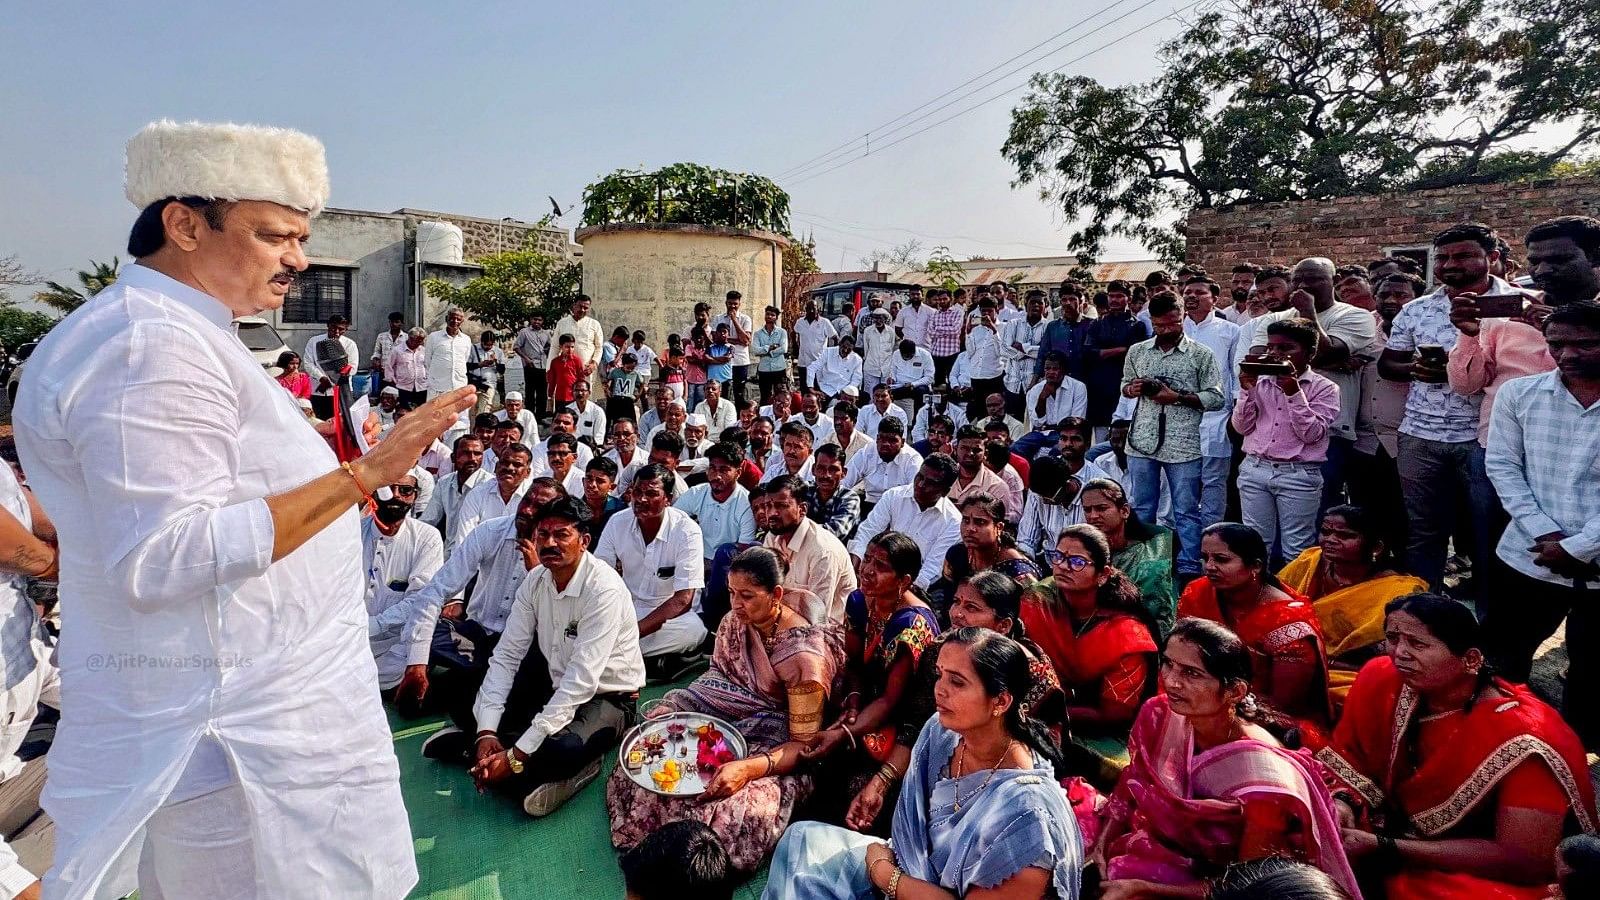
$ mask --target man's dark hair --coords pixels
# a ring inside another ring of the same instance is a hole
[[[728,464],[737,468],[742,464],[744,456],[739,444],[725,440],[719,440],[706,450],[704,454],[708,461],[718,461]]]
[[[836,416],[842,415],[846,417],[853,423],[859,420],[859,410],[856,405],[847,400],[843,400],[835,403],[832,408],[831,415]]]
[[[637,485],[643,482],[653,482],[658,483],[669,500],[674,498],[676,487],[676,479],[673,472],[665,466],[653,463],[649,463],[638,469],[632,480],[632,485]]]
[[[725,296],[725,300],[742,300],[742,293],[736,290],[729,290]]]
[[[1176,295],[1169,291],[1164,290],[1157,293],[1150,299],[1147,310],[1151,317],[1162,316],[1179,310],[1179,303]]]
[[[1545,321],[1544,328],[1555,324],[1568,325],[1600,331],[1600,302],[1592,300],[1584,300],[1558,305]]]
[[[1206,285],[1213,296],[1220,296],[1221,289],[1219,284],[1212,280],[1206,275],[1202,274],[1193,276],[1184,282],[1185,287],[1195,283]]]
[[[954,435],[955,440],[958,442],[962,440],[971,439],[983,440],[986,436],[986,431],[969,422],[961,426]]]
[[[741,397],[735,403],[736,412],[741,412],[747,409],[756,409],[757,405],[753,400]]]
[[[1044,355],[1043,362],[1045,364],[1056,363],[1064,373],[1069,369],[1069,361],[1067,356],[1064,352],[1056,350],[1050,350]]]
[[[1335,271],[1335,283],[1341,282],[1353,278],[1359,278],[1367,281],[1370,277],[1369,270],[1364,266],[1357,264],[1348,264],[1346,265],[1337,267]]]
[[[329,326],[346,325],[347,327],[350,323],[350,320],[342,314],[335,313],[328,318],[325,324]]]
[[[1125,295],[1129,295],[1133,292],[1130,284],[1124,280],[1119,279],[1111,281],[1106,288],[1107,293],[1120,293]]]
[[[685,897],[700,900],[732,900],[734,887],[731,877],[732,867],[730,858],[714,832],[703,823],[693,820],[680,820],[667,823],[649,834],[636,846],[622,855],[619,861],[627,891],[640,900],[680,900]]]
[[[724,429],[718,437],[720,442],[732,443],[741,447],[748,445],[748,434],[744,429],[737,425],[733,425]]]
[[[1375,291],[1381,291],[1382,285],[1389,282],[1403,282],[1411,285],[1414,295],[1419,297],[1427,293],[1426,283],[1420,275],[1410,272],[1401,271],[1389,274],[1381,279],[1375,287]]]
[[[613,481],[617,478],[619,470],[617,463],[609,458],[601,456],[592,458],[585,466],[585,472],[599,471]]]
[[[404,322],[404,314],[398,311],[390,312],[387,317],[389,322]]]
[[[1083,290],[1081,286],[1074,282],[1070,281],[1062,281],[1059,290],[1059,296],[1076,296],[1081,298],[1083,295]]]
[[[1253,275],[1257,274],[1260,269],[1256,264],[1246,262],[1237,264],[1231,267],[1231,273],[1240,274],[1247,273]]]
[[[536,487],[546,488],[554,491],[558,497],[563,497],[570,496],[561,482],[557,480],[552,476],[540,476],[530,480],[528,484],[528,491],[532,491]]]
[[[886,416],[879,422],[877,435],[875,437],[887,434],[903,437],[905,433],[904,423],[899,419],[891,416]]]
[[[1585,254],[1592,264],[1600,265],[1600,220],[1589,216],[1569,215],[1549,219],[1534,226],[1528,232],[1524,241],[1525,246],[1537,241],[1565,238],[1571,239]]]
[[[495,430],[510,430],[515,429],[520,435],[524,430],[520,422],[515,419],[496,420]]]
[[[190,196],[178,198],[166,198],[150,204],[141,211],[130,231],[127,247],[130,256],[137,259],[152,255],[164,246],[166,239],[162,215],[167,205],[176,202],[199,211],[212,231],[222,231],[227,213],[234,206],[233,202]]]
[[[1410,257],[1394,255],[1390,255],[1374,260],[1366,265],[1369,272],[1386,265],[1394,265],[1399,267],[1400,271],[1410,274],[1421,274],[1422,266],[1418,261]]]
[[[928,424],[928,428],[930,432],[937,426],[943,426],[945,429],[953,434],[956,429],[953,418],[948,415],[943,414],[933,415]]]
[[[556,432],[548,437],[546,442],[547,446],[547,450],[552,449],[558,446],[563,446],[574,453],[577,451],[578,442],[575,436],[565,432]]]
[[[474,430],[481,428],[488,428],[493,429],[497,427],[500,421],[494,413],[486,412],[477,414],[473,420]]]
[[[922,468],[928,469],[941,482],[943,489],[947,490],[954,485],[959,474],[959,464],[949,454],[940,452],[931,454],[923,461]]]
[[[804,480],[796,476],[785,474],[774,477],[759,486],[762,496],[772,496],[785,491],[789,492],[792,497],[803,506],[807,505],[810,500],[810,487]]]
[[[808,447],[814,442],[815,436],[809,427],[802,422],[796,421],[790,421],[783,424],[778,433],[780,444],[782,438],[792,436],[802,439]]]
[[[836,461],[843,461],[844,450],[838,444],[831,441],[822,445],[815,450],[813,456],[818,457],[825,456]]]
[[[1147,274],[1144,279],[1144,285],[1149,289],[1158,287],[1172,283],[1172,276],[1164,270],[1156,270]]]
[[[536,528],[544,521],[553,519],[572,523],[581,535],[587,537],[592,536],[591,513],[586,502],[582,498],[566,495],[563,489],[561,496],[541,506],[534,512],[532,525]]]
[[[1281,335],[1289,338],[1304,347],[1308,353],[1314,352],[1318,342],[1318,333],[1315,324],[1304,318],[1288,318],[1270,323],[1267,328],[1267,335]]]
[[[1258,284],[1263,281],[1271,279],[1279,279],[1289,282],[1292,280],[1291,274],[1289,269],[1283,266],[1277,265],[1267,265],[1260,268],[1256,274],[1256,280]]]
[[[1030,289],[1024,296],[1025,303],[1037,300],[1044,302],[1047,297],[1046,293],[1042,290],[1036,289]]]
[[[1453,243],[1470,241],[1478,244],[1487,253],[1496,252],[1499,240],[1498,236],[1494,230],[1485,224],[1473,222],[1466,222],[1454,225],[1437,234],[1432,241],[1432,246],[1437,247]]]
[[[528,458],[531,464],[532,454],[532,450],[527,445],[520,443],[513,443],[508,445],[503,453],[499,454],[498,459],[504,459],[509,457],[514,454],[520,454]]]
[[[676,456],[681,454],[684,445],[682,437],[670,431],[663,431],[655,435],[651,442],[651,449],[669,452]]]
[[[982,426],[986,435],[990,432],[998,430],[1005,432],[1009,440],[1010,428],[1003,418],[997,417],[990,417]]]
[[[476,434],[469,432],[456,438],[452,446],[452,455],[460,450],[464,442],[469,440],[474,441],[478,441],[481,445],[482,441]]]

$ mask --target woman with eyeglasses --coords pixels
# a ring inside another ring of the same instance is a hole
[[[1068,697],[1068,716],[1076,735],[1124,739],[1151,687],[1157,647],[1148,613],[1140,606],[1137,588],[1110,563],[1111,552],[1105,537],[1090,525],[1068,525],[1054,546],[1043,554],[1053,574],[1030,589],[1020,612],[1027,629],[1049,659]]]
[[[1122,485],[1110,479],[1094,479],[1085,484],[1081,492],[1084,521],[1098,530],[1105,537],[1112,552],[1111,563],[1139,588],[1140,602],[1155,624],[1154,638],[1160,642],[1170,630],[1177,617],[1178,596],[1175,583],[1176,545],[1173,531],[1161,526],[1144,523],[1133,510]]]
[[[1162,692],[1145,702],[1138,715],[1129,741],[1132,759],[1104,807],[1089,863],[1103,877],[1103,900],[1144,900],[1148,898],[1206,898],[1209,885],[1236,863],[1277,856],[1304,861],[1331,875],[1353,900],[1362,897],[1343,848],[1335,804],[1324,782],[1325,772],[1311,757],[1284,749],[1278,736],[1284,726],[1279,715],[1252,694],[1252,654],[1239,637],[1215,622],[1187,617],[1179,621],[1164,644],[1159,673]]]
[[[1204,577],[1189,583],[1180,600],[1179,614],[1216,621],[1238,634],[1249,649],[1253,658],[1254,690],[1264,700],[1296,719],[1301,724],[1300,743],[1315,751],[1325,744],[1331,713],[1327,687],[1326,647],[1315,611],[1308,600],[1287,588],[1268,568],[1268,550],[1260,532],[1240,523],[1217,523],[1203,530],[1200,554]]]

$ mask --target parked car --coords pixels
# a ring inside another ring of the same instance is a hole
[[[853,327],[840,333],[854,333],[853,323],[861,310],[867,306],[868,298],[874,294],[882,296],[885,311],[894,300],[907,301],[911,284],[881,281],[851,281],[825,284],[812,289],[808,293],[808,299],[817,302],[820,315],[831,320],[843,319]]]
[[[250,350],[260,364],[265,368],[275,367],[279,357],[283,352],[291,350],[271,324],[264,319],[256,316],[245,316],[235,320],[234,325],[239,338],[246,348]]]
[[[8,369],[8,374],[6,380],[6,394],[9,408],[14,402],[20,380],[23,364],[36,348],[39,342],[35,340],[23,344],[10,354],[5,363]]]

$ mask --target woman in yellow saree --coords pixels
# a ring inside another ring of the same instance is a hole
[[[1381,654],[1385,605],[1394,598],[1429,589],[1425,580],[1397,572],[1391,550],[1382,543],[1380,524],[1360,506],[1342,505],[1330,508],[1321,519],[1319,545],[1308,549],[1278,574],[1282,583],[1311,600],[1327,644],[1329,695],[1336,712],[1340,710],[1361,666]]]

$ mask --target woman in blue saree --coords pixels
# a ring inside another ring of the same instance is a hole
[[[965,627],[949,635],[941,652],[935,695],[937,715],[925,725],[917,741],[894,814],[891,844],[838,827],[809,822],[791,825],[776,849],[763,900],[848,900],[880,896],[911,898],[949,897],[1076,900],[1084,852],[1074,818],[1054,774],[1061,757],[1043,724],[1029,717],[1020,700],[1028,695],[1032,679],[1027,652],[1016,641],[992,631]]]

